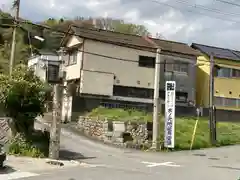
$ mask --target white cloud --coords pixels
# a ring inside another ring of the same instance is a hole
[[[139,19],[139,11],[137,9],[134,9],[130,10],[123,15],[123,18],[127,20],[128,21],[137,22]]]
[[[240,15],[238,11],[237,7],[220,3],[216,1],[204,0],[86,0],[49,0],[34,1],[30,0],[21,0],[21,15],[26,18],[36,21],[42,20],[51,17],[70,17],[83,16],[87,17],[92,16],[98,16],[118,18],[124,19],[126,21],[145,25],[154,36],[158,32],[168,39],[173,40],[191,43],[192,41],[207,44],[233,48],[240,48],[240,42],[235,42],[234,40],[240,37],[239,33],[240,25],[237,23],[229,21],[219,20],[222,19],[237,20]],[[206,6],[206,9],[220,9],[220,13],[220,14],[186,5],[186,3],[193,5],[197,4],[198,5]],[[1,0],[0,5],[1,8],[8,10],[11,5],[11,0]],[[221,14],[222,12],[226,12],[227,14],[239,14],[238,16],[228,16]],[[212,17],[218,17],[219,19],[215,19]],[[160,2],[160,4],[155,2],[154,1]]]

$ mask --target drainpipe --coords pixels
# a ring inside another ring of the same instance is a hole
[[[95,29],[96,27],[97,29],[97,19],[95,18],[93,18],[92,23]]]

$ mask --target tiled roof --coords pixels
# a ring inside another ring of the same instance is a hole
[[[71,29],[75,33],[80,37],[110,43],[124,46],[133,47],[137,47],[146,50],[152,51],[157,48],[152,44],[150,43],[141,36],[127,34],[110,31],[98,29],[92,29],[75,26],[72,26]],[[196,56],[200,55],[199,51],[196,50],[183,43],[170,41],[151,38],[161,49],[162,52],[171,53],[177,53],[185,55]]]
[[[195,49],[196,49],[209,56],[212,54],[210,53],[212,53],[214,57],[221,59],[225,59],[230,60],[240,61],[240,52],[238,51],[233,50],[224,48],[210,46],[194,43],[190,46]]]

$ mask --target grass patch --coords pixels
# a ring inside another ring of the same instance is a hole
[[[21,156],[36,157],[42,158],[48,156],[49,138],[49,135],[44,133],[40,131],[36,131],[27,137],[23,136],[24,135],[19,134],[13,139],[11,141],[9,145],[9,147],[8,154],[13,155]]]
[[[109,120],[127,121],[131,120],[132,121],[142,121],[146,122],[148,121],[152,121],[152,118],[150,114],[143,111],[139,111],[132,109],[126,109],[116,108],[112,109],[101,107],[97,107],[99,108],[94,109],[85,116],[94,117],[98,117],[101,119],[107,118]]]
[[[127,110],[118,108],[116,109],[111,109],[100,107],[90,112],[87,116],[94,117],[107,118],[110,120],[129,121],[137,121],[152,122],[152,114],[139,111],[135,110]],[[196,122],[196,118],[194,117],[185,118],[181,117],[177,117],[175,127],[175,150],[186,150],[190,149],[191,140],[194,127]],[[221,122],[217,122],[217,138],[218,142],[217,146],[222,146],[238,144],[240,143],[240,124],[236,123],[226,122],[227,123]],[[198,124],[196,132],[195,139],[192,149],[196,149],[205,148],[211,147],[209,135],[209,123],[207,119],[201,118],[198,122]],[[165,118],[161,117],[160,127],[161,135],[161,141],[163,141],[164,133],[164,119]]]

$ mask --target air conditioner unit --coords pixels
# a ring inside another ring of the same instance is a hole
[[[45,69],[46,69],[46,63],[45,63],[42,61],[39,62],[39,67]]]

